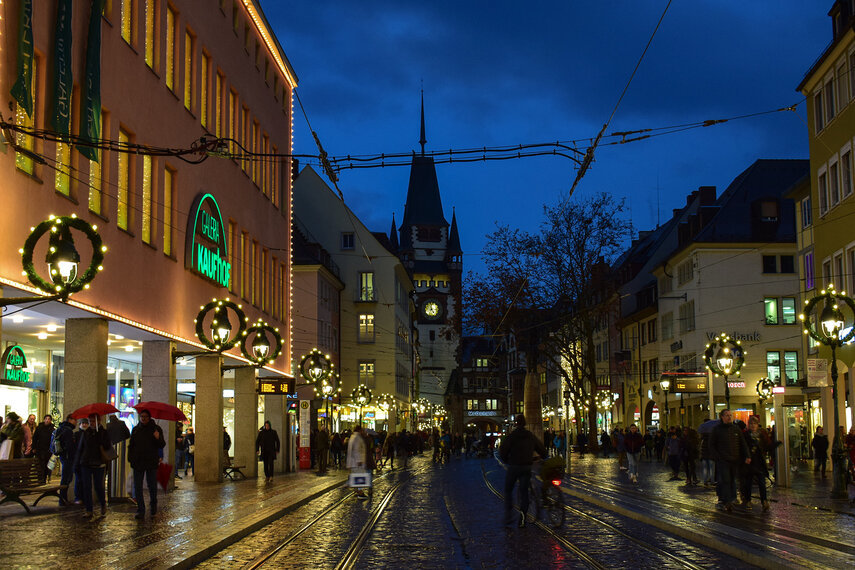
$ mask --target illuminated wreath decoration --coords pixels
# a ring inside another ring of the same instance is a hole
[[[838,347],[851,341],[855,336],[855,327],[850,328],[848,333],[835,339],[816,331],[816,325],[806,318],[806,315],[810,315],[819,303],[824,301],[826,305],[825,308],[832,310],[842,318],[839,307],[841,303],[845,304],[854,315],[855,313],[855,301],[845,295],[845,292],[837,292],[833,284],[829,284],[827,288],[822,290],[820,295],[809,300],[805,301],[805,306],[804,313],[800,314],[799,317],[803,324],[803,334],[808,335],[816,341],[827,346],[833,346]]]
[[[73,214],[69,216],[58,217],[51,215],[49,219],[32,228],[23,248],[19,250],[22,255],[23,274],[27,276],[30,282],[44,292],[51,292],[64,297],[88,288],[90,283],[103,268],[104,253],[107,249],[97,231],[97,226],[92,225]],[[74,229],[85,234],[92,246],[92,257],[89,267],[67,284],[60,279],[48,281],[44,279],[36,272],[33,261],[34,250],[37,242],[50,230],[50,245],[51,251],[55,251],[61,237],[74,243],[69,230]]]
[[[202,307],[197,317],[194,321],[197,338],[208,348],[215,351],[220,352],[231,349],[239,343],[247,334],[247,324],[248,318],[242,310],[240,306],[227,298],[222,300],[214,299]],[[231,336],[229,340],[225,343],[219,343],[212,339],[209,339],[205,331],[204,322],[207,313],[214,311],[215,324],[217,318],[223,318],[228,319],[228,309],[236,314],[238,318],[239,328],[237,334]]]
[[[351,397],[353,401],[362,406],[366,406],[371,403],[372,399],[372,394],[370,390],[366,386],[362,384],[353,389],[351,393]]]
[[[713,342],[706,345],[706,349],[704,353],[704,359],[707,369],[711,370],[716,376],[721,376],[740,375],[740,370],[744,363],[744,355],[748,353],[741,347],[741,341],[734,341],[726,333],[722,333],[715,337]],[[723,356],[731,359],[732,363],[729,368],[725,368],[719,365],[718,360]]]
[[[320,382],[315,384],[313,389],[316,396],[320,398],[327,398],[331,399],[341,394],[340,382],[338,380],[338,374],[333,372],[329,374],[329,377]],[[329,388],[329,394],[324,394],[324,389],[325,387]]]
[[[316,348],[313,348],[311,352],[307,355],[303,356],[300,363],[300,372],[303,378],[309,382],[314,384],[325,380],[331,376],[334,367],[329,356],[325,354]]]
[[[260,319],[255,324],[249,327],[242,333],[241,350],[244,356],[253,363],[260,366],[267,364],[273,364],[276,358],[280,355],[283,344],[281,336],[278,331],[278,328],[274,328]],[[263,357],[259,358],[251,346],[247,347],[249,337],[253,332],[257,336],[262,334],[266,340],[268,332],[275,339],[275,346]]]
[[[756,387],[756,391],[761,400],[765,400],[772,396],[773,392],[773,387],[775,386],[775,382],[767,377],[765,377],[760,379],[757,383]]]

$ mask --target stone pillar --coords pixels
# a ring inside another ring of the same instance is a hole
[[[98,402],[107,402],[108,397],[107,384],[107,359],[108,321],[100,318],[75,318],[66,320],[65,327],[64,401],[64,414],[66,415],[87,404]]]
[[[286,439],[288,436],[288,426],[285,420],[286,410],[285,411],[286,399],[285,395],[265,395],[264,406],[265,420],[271,422],[271,428],[276,431],[280,440],[280,451],[274,464],[274,469],[276,473],[281,473],[286,472],[285,466],[286,464],[285,460],[287,448]]]
[[[142,351],[141,401],[156,401],[176,405],[177,401],[177,392],[175,366],[172,356],[175,343],[171,341],[144,341]],[[157,420],[163,431],[166,444],[164,450],[164,463],[173,464],[173,468],[177,470],[177,465],[174,465],[175,457],[175,445],[176,425],[175,421]]]
[[[218,355],[198,356],[195,361],[196,365],[195,450],[194,464],[195,478],[197,482],[217,483],[222,481],[223,460],[223,396],[222,357]]]
[[[258,464],[255,449],[255,443],[258,431],[257,393],[255,372],[255,368],[236,368],[234,382],[235,390],[235,402],[234,407],[235,417],[233,451],[235,465],[247,466],[243,471],[247,477],[256,477],[258,472]]]

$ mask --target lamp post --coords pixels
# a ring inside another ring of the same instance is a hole
[[[23,273],[33,285],[46,294],[37,296],[0,299],[0,307],[4,306],[51,300],[66,301],[71,294],[90,288],[89,284],[103,268],[104,253],[108,250],[97,231],[97,226],[88,223],[74,215],[65,217],[53,216],[32,228],[23,248],[19,249],[22,259]],[[82,232],[92,245],[92,256],[88,267],[84,272],[79,271],[80,255],[75,247],[71,229]],[[45,259],[48,271],[49,280],[44,279],[36,270],[33,261],[35,247],[43,236],[49,233],[48,250]]]
[[[359,413],[358,417],[359,425],[362,426],[362,408],[371,403],[372,399],[371,391],[365,385],[361,384],[352,390],[351,396],[352,400],[359,406]]]
[[[670,426],[670,411],[668,407],[668,394],[670,387],[670,379],[664,378],[660,381],[660,385],[664,393],[665,399],[665,406],[666,422],[665,429],[667,430]]]
[[[712,371],[716,377],[720,375],[724,377],[726,407],[730,409],[730,388],[728,382],[728,376],[733,375],[739,376],[741,368],[744,363],[744,357],[747,352],[741,346],[741,341],[734,341],[725,333],[720,333],[712,342],[707,344],[704,354],[704,358],[707,369]]]
[[[565,411],[564,418],[565,434],[564,438],[565,448],[565,471],[569,476],[570,472],[570,464],[571,460],[570,447],[570,400],[572,393],[570,390],[564,390],[563,394]]]
[[[804,313],[798,316],[804,326],[803,333],[831,349],[831,368],[832,394],[834,413],[834,437],[832,446],[833,485],[831,493],[832,498],[847,498],[846,452],[843,446],[843,437],[838,408],[838,370],[836,362],[836,349],[849,342],[855,337],[855,328],[851,324],[847,329],[846,320],[840,307],[846,307],[855,318],[855,301],[845,295],[845,291],[837,292],[832,283],[817,296],[806,302]],[[810,317],[817,309],[820,302],[824,305],[819,315],[819,325],[818,329]]]

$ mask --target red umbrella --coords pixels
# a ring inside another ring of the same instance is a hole
[[[117,408],[110,404],[106,403],[91,403],[93,404],[86,405],[72,412],[72,417],[76,419],[89,417],[91,415],[105,416],[110,414],[120,412]]]
[[[150,414],[152,418],[173,421],[187,421],[185,414],[176,406],[166,403],[153,401],[141,402],[133,407],[138,411],[147,410]]]

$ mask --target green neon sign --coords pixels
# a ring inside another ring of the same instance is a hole
[[[11,345],[4,351],[0,365],[0,374],[2,374],[2,380],[6,383],[30,383],[30,372],[26,370],[27,366],[26,356],[22,348],[18,345]]]
[[[185,266],[200,275],[222,287],[229,287],[231,265],[228,261],[227,243],[220,209],[214,197],[210,193],[198,195],[194,202],[188,221],[188,230],[186,239]]]

